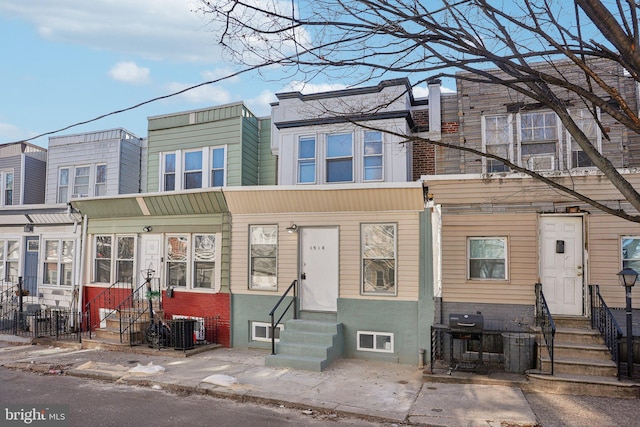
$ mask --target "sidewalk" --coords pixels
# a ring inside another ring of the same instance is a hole
[[[382,422],[446,426],[533,426],[537,424],[536,416],[519,388],[497,385],[424,383],[422,370],[412,366],[350,359],[338,360],[322,373],[270,367],[263,365],[267,351],[220,348],[183,358],[173,349],[158,350],[152,354],[144,353],[76,349],[39,345],[14,345],[10,345],[0,335],[0,366],[49,374],[63,374],[163,389],[167,391],[209,395],[249,402],[272,404],[307,410],[327,411]],[[138,373],[130,372],[133,367],[144,372]],[[164,372],[152,373],[163,368]]]

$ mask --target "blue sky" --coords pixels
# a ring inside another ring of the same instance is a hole
[[[84,121],[204,82],[227,75],[241,68],[225,61],[204,18],[193,11],[193,0],[68,0],[48,1],[0,0],[0,97],[0,144],[22,140]],[[270,115],[269,102],[276,100],[274,93],[300,89],[300,83],[279,78],[276,70],[270,70],[269,82],[256,74],[246,74],[129,111],[57,133],[62,135],[122,127],[142,137],[146,135],[147,117],[242,101],[258,116]],[[341,84],[325,84],[321,81],[305,87],[305,92],[343,88]],[[41,137],[30,142],[46,147],[49,137]]]

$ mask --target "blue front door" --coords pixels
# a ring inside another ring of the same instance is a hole
[[[24,268],[23,285],[23,289],[28,290],[31,295],[37,297],[37,274],[39,262],[38,258],[39,252],[39,237],[26,237],[25,242],[26,247]]]

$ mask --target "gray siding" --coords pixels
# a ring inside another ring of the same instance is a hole
[[[121,142],[120,149],[119,175],[118,180],[119,185],[118,194],[124,194],[139,193],[141,190],[141,149],[139,141],[132,141],[126,140]]]
[[[23,202],[25,204],[43,204],[45,200],[46,174],[46,162],[29,156],[25,156],[24,168],[25,170],[25,179],[16,182],[24,183]],[[14,187],[14,201],[21,193],[16,193],[16,189]]]

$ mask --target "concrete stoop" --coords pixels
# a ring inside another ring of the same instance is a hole
[[[267,356],[264,365],[272,367],[284,367],[321,372],[335,360],[343,356],[343,328],[341,323],[316,320],[293,319],[285,322],[284,329],[281,331],[279,341],[276,345],[276,354]]]
[[[593,396],[603,396],[633,398],[639,398],[640,384],[631,381],[625,382],[617,379],[617,367],[599,332],[590,328],[590,321],[587,317],[554,317],[556,332],[554,340],[554,362],[553,367],[554,375],[550,375],[551,369],[551,360],[543,337],[538,333],[538,352],[537,365],[538,369],[527,372],[528,388],[532,391],[537,391],[555,394],[571,394]]]
[[[141,342],[144,337],[144,334],[150,322],[149,315],[146,311],[140,313],[132,310],[122,310],[118,313],[114,313],[110,315],[105,319],[106,325],[102,328],[96,328],[94,331],[95,337],[95,341],[104,343],[106,345],[112,345],[117,346],[122,345],[129,346],[131,342]],[[123,318],[123,325],[128,326],[130,318],[135,320],[135,330],[129,330],[124,332],[121,337],[120,326],[120,319]]]

